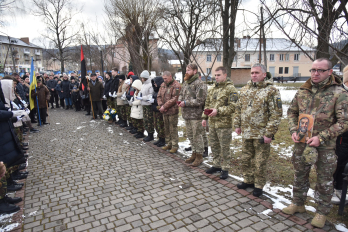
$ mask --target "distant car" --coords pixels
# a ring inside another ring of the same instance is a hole
[[[201,78],[202,81],[206,81],[206,78],[203,74]],[[207,79],[208,81],[212,81],[212,77],[210,76],[208,76]]]

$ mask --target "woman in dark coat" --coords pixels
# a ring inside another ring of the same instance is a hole
[[[70,87],[70,81],[68,80],[68,76],[64,75],[63,80],[61,83],[61,92],[63,93],[62,96],[63,96],[65,100],[66,109],[67,111],[70,107],[72,110],[72,103]]]
[[[158,76],[151,80],[152,86],[154,90],[153,94],[152,95],[152,99],[148,102],[152,103],[152,105],[153,115],[155,128],[157,132],[158,142],[157,140],[154,144],[158,146],[158,147],[162,147],[165,146],[165,141],[164,124],[163,115],[158,109],[157,96],[161,85],[164,81],[162,77]]]

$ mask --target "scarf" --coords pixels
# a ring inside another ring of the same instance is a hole
[[[95,86],[97,80],[93,81],[91,80],[92,85]]]

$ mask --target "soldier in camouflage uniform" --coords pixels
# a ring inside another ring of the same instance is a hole
[[[348,130],[348,114],[347,110],[348,104],[348,95],[341,86],[341,80],[332,75],[332,65],[329,60],[322,58],[314,61],[312,65],[311,74],[311,78],[304,84],[300,88],[292,101],[287,113],[289,121],[289,130],[295,145],[292,159],[295,171],[295,175],[293,189],[293,201],[291,205],[281,210],[287,214],[293,214],[297,212],[305,212],[304,205],[309,187],[309,174],[312,164],[307,162],[303,156],[303,152],[307,146],[312,147],[317,149],[316,165],[317,179],[315,194],[315,200],[318,205],[316,214],[311,223],[313,226],[321,228],[325,225],[326,216],[330,211],[332,205],[330,201],[333,193],[333,174],[336,168],[336,162],[337,158],[335,154],[336,140],[337,136]],[[297,132],[299,114],[309,114],[315,117],[312,137],[305,143],[299,143]]]
[[[205,172],[211,174],[221,170],[222,172],[220,179],[224,179],[228,178],[229,163],[231,159],[230,152],[230,145],[232,138],[232,121],[236,103],[238,99],[238,92],[233,83],[227,76],[226,69],[223,67],[218,67],[215,71],[216,82],[213,88],[209,89],[205,106],[206,110],[205,111],[202,116],[203,119],[202,124],[203,128],[207,126],[206,120],[209,119],[209,140],[213,155],[213,166]],[[212,112],[208,114],[207,109],[212,110]]]
[[[273,82],[265,80],[266,76],[266,67],[261,64],[254,64],[251,70],[251,80],[241,89],[235,112],[234,126],[237,134],[242,134],[243,141],[241,163],[244,181],[236,186],[240,189],[244,189],[248,187],[255,187],[253,191],[254,196],[259,197],[263,192],[262,190],[266,182],[266,166],[267,160],[270,154],[270,144],[273,137],[277,131],[282,117],[282,104],[279,91],[273,86]]]
[[[184,83],[178,99],[180,102],[179,107],[182,107],[182,116],[185,120],[187,135],[190,141],[192,148],[192,156],[184,162],[191,162],[193,160],[192,166],[196,166],[200,165],[203,161],[203,156],[204,148],[203,137],[204,129],[201,123],[202,121],[202,115],[207,93],[207,87],[204,82],[199,79],[199,75],[197,73],[198,69],[196,64],[189,64],[186,69],[186,74],[184,79]]]
[[[164,124],[165,132],[165,140],[163,139],[163,143],[167,142],[167,146],[162,145],[162,149],[167,150],[171,153],[177,152],[178,148],[178,118],[179,108],[177,104],[178,97],[181,90],[181,85],[174,79],[169,71],[165,71],[163,74],[164,83],[162,83],[157,96],[157,100],[159,107],[159,111],[163,113]]]

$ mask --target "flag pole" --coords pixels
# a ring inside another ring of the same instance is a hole
[[[93,107],[91,96],[90,91],[89,92],[89,97],[91,105],[92,114],[94,119],[96,119],[94,112]],[[89,78],[85,78],[87,79],[87,88],[89,88]]]

